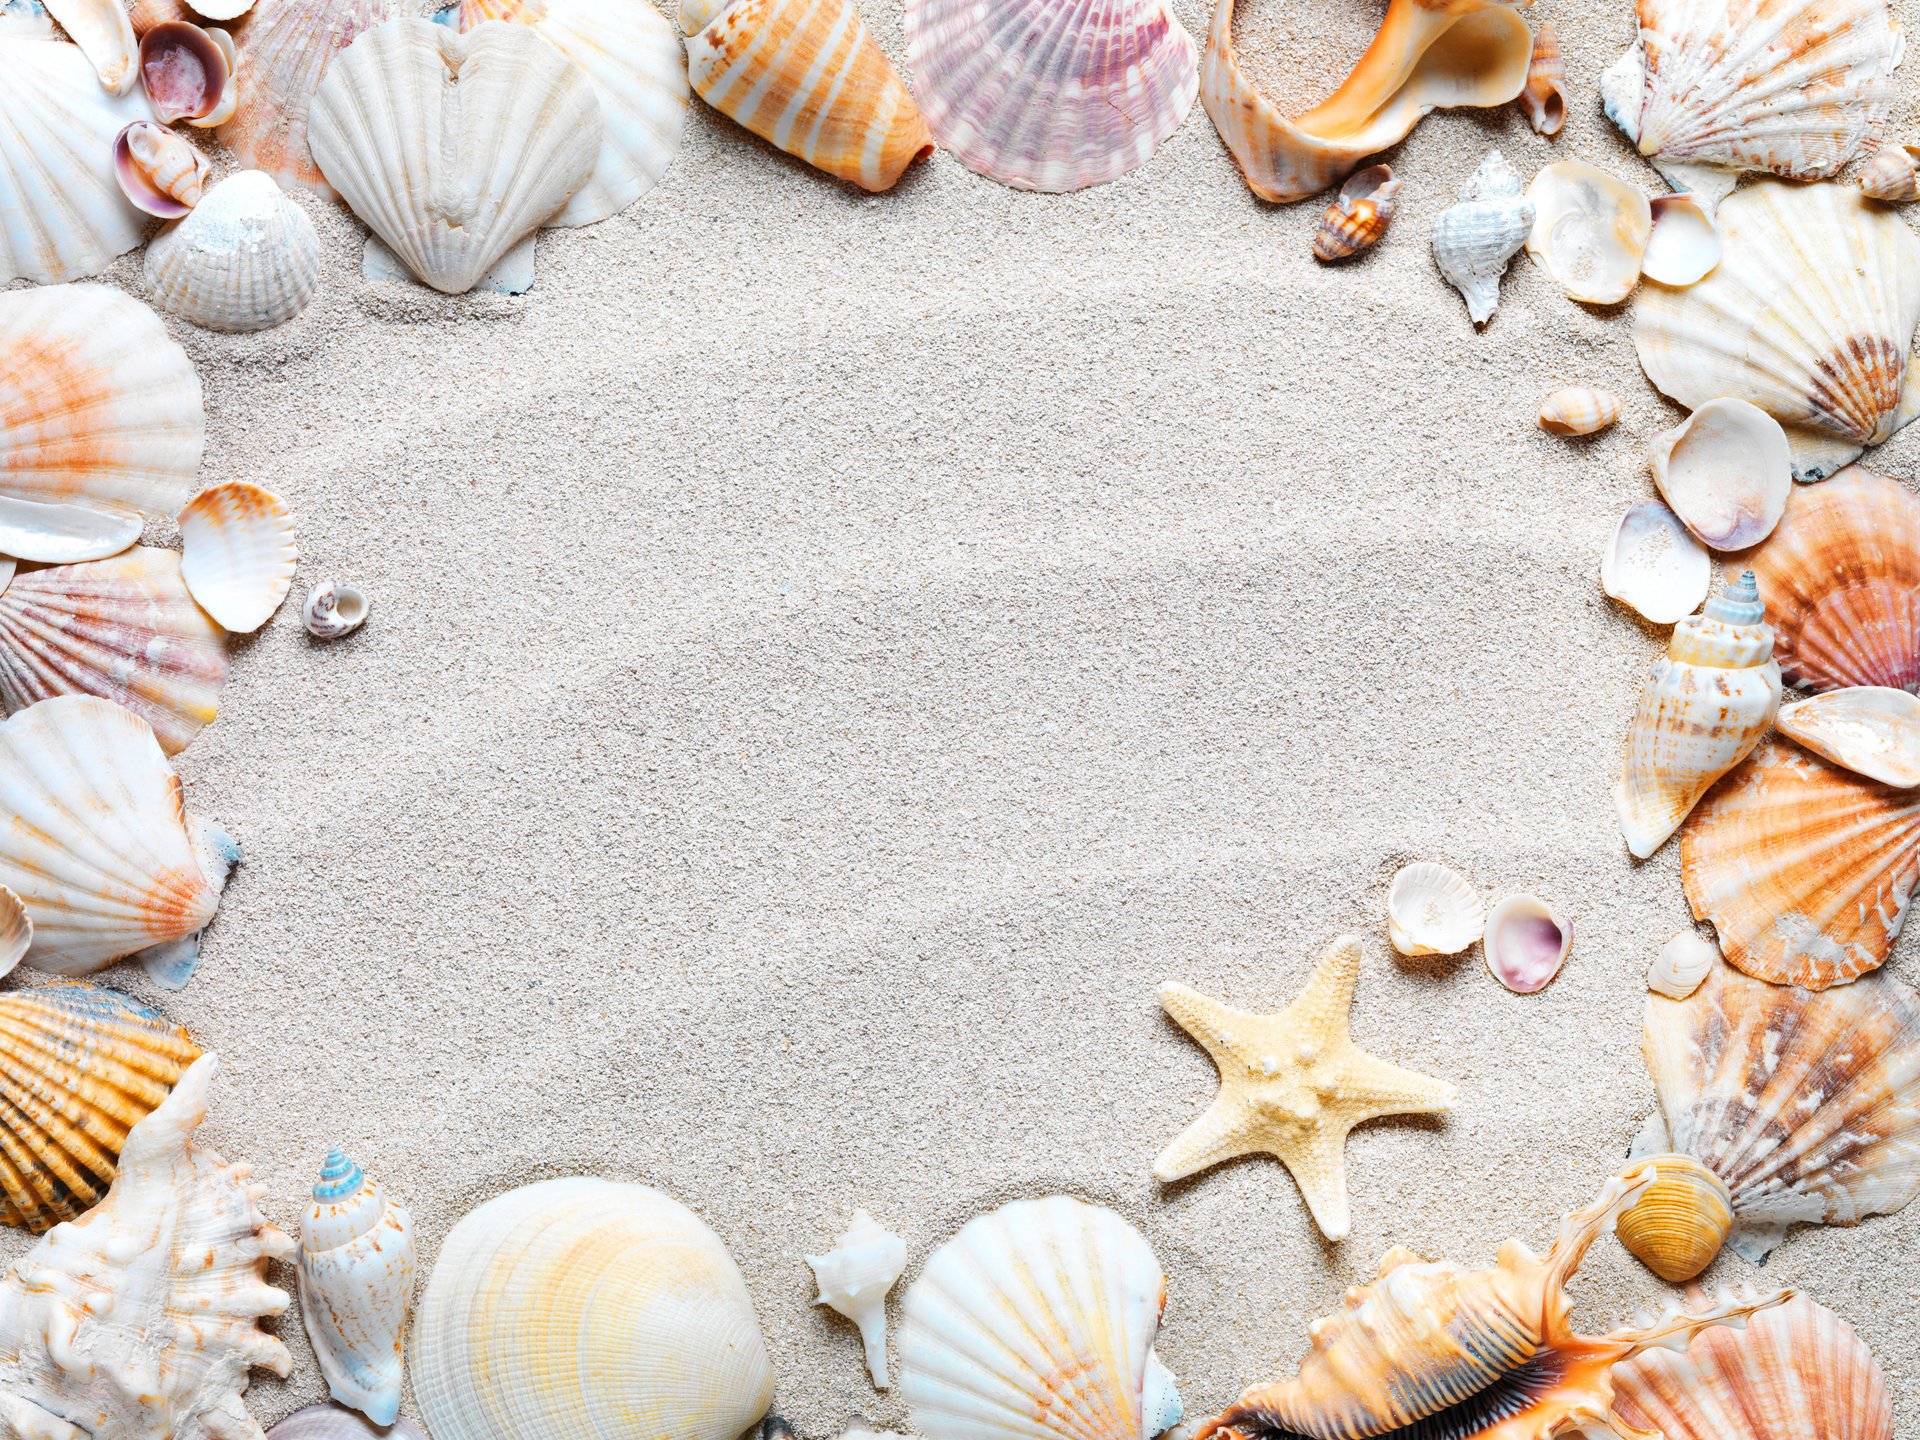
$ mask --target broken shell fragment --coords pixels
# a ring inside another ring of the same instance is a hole
[[[182,543],[181,573],[195,600],[226,630],[243,633],[258,629],[276,610],[289,589],[297,561],[292,514],[282,500],[255,484],[233,481],[201,491],[180,513],[179,521]]]
[[[303,624],[308,633],[319,639],[328,640],[340,638],[357,629],[366,620],[371,608],[370,598],[360,588],[328,578],[316,584],[310,592],[303,606]]]
[[[1890,145],[1884,147],[1863,167],[1859,177],[1859,189],[1870,198],[1891,203],[1902,203],[1920,199],[1920,145]]]
[[[211,115],[222,100],[231,71],[227,53],[203,28],[183,21],[168,21],[152,27],[140,41],[139,57],[141,79],[157,119],[165,125],[184,119],[190,122]]]
[[[1468,881],[1448,867],[1430,862],[1417,862],[1401,868],[1394,877],[1387,899],[1389,938],[1396,951],[1405,956],[1451,955],[1467,950],[1480,936],[1485,915],[1481,899]]]
[[[1601,576],[1604,592],[1655,624],[1674,624],[1693,613],[1706,598],[1711,586],[1712,562],[1707,552],[1666,505],[1656,500],[1637,502],[1622,516],[1602,561]]]
[[[1550,433],[1565,436],[1583,436],[1601,432],[1616,423],[1622,412],[1621,401],[1610,391],[1588,387],[1570,387],[1554,391],[1542,403],[1539,413],[1539,425]]]
[[[1653,474],[1658,490],[1693,535],[1711,549],[1726,551],[1750,548],[1765,539],[1779,523],[1793,488],[1790,450],[1784,430],[1771,416],[1745,400],[1725,398],[1704,403],[1684,423],[1658,437],[1653,446]]]
[[[58,22],[94,66],[101,85],[114,96],[124,96],[133,89],[138,75],[138,41],[120,0],[48,0],[44,8]]]
[[[1526,244],[1531,257],[1552,275],[1572,299],[1608,305],[1626,299],[1637,283],[1652,228],[1651,204],[1643,192],[1590,163],[1568,160],[1544,168],[1526,191],[1536,215]]]
[[[1557,29],[1551,22],[1543,22],[1535,35],[1527,81],[1519,101],[1536,133],[1550,137],[1557,135],[1564,125],[1566,110],[1565,92],[1565,65],[1559,49]]]
[[[114,144],[115,175],[128,200],[145,213],[163,219],[177,219],[187,214],[200,200],[211,172],[211,164],[195,146],[174,132],[150,121],[136,121],[121,131]]]
[[[1434,259],[1443,276],[1463,295],[1475,325],[1485,324],[1497,307],[1500,280],[1513,256],[1526,244],[1535,221],[1535,205],[1523,195],[1516,175],[1499,150],[1490,151],[1462,190],[1460,201],[1438,216],[1431,242]]]
[[[1723,242],[1711,212],[1691,193],[1681,192],[1652,198],[1652,232],[1640,265],[1645,277],[1665,285],[1683,287],[1700,281],[1718,265],[1723,252]]]
[[[1697,989],[1721,958],[1717,945],[1692,930],[1682,930],[1669,939],[1650,965],[1647,974],[1647,985],[1651,992],[1675,999],[1684,999]]]
[[[1856,687],[1829,692],[1782,708],[1776,721],[1779,729],[1807,749],[1859,775],[1901,789],[1920,788],[1920,698],[1905,690],[1882,687]]]
[[[1397,195],[1402,183],[1386,165],[1374,165],[1357,172],[1346,181],[1323,218],[1311,249],[1315,258],[1326,263],[1347,258],[1380,241],[1397,211]]]
[[[226,62],[227,72],[218,101],[205,115],[188,119],[187,123],[196,128],[214,128],[225,124],[233,118],[238,108],[239,92],[239,57],[236,43],[228,31],[218,27],[208,27],[206,33],[220,50]]]
[[[1716,1257],[1733,1227],[1732,1197],[1726,1184],[1696,1159],[1684,1154],[1666,1154],[1630,1162],[1629,1173],[1651,1162],[1656,1167],[1656,1180],[1619,1218],[1615,1230],[1623,1245],[1660,1278],[1677,1285],[1696,1278]]]
[[[1483,957],[1490,972],[1505,987],[1516,994],[1531,994],[1543,989],[1557,975],[1571,947],[1574,932],[1570,918],[1531,894],[1516,894],[1498,901],[1487,915],[1482,936]]]

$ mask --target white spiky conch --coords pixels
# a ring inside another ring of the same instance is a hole
[[[855,1211],[848,1229],[837,1238],[832,1249],[824,1255],[806,1257],[818,1284],[817,1304],[826,1305],[853,1322],[860,1330],[867,1365],[875,1386],[884,1389],[889,1385],[886,1348],[885,1298],[905,1268],[907,1251],[904,1239],[883,1229],[863,1208]]]
[[[1535,204],[1523,194],[1517,176],[1498,149],[1488,153],[1460,192],[1460,200],[1439,215],[1430,240],[1435,264],[1466,301],[1472,321],[1478,326],[1490,319],[1498,304],[1500,281],[1510,260],[1528,241],[1536,216]]]
[[[293,516],[280,498],[252,483],[235,481],[212,487],[193,498],[178,516],[183,545],[181,574],[194,599],[225,629],[243,633],[258,629],[275,611],[288,593],[297,563]]]
[[[193,1143],[193,1133],[205,1117],[218,1059],[209,1053],[192,1063],[165,1101],[132,1128],[122,1149],[117,1175],[106,1198],[83,1216],[55,1227],[0,1280],[0,1421],[17,1440],[259,1440],[262,1431],[241,1403],[252,1367],[287,1376],[292,1360],[283,1343],[259,1328],[258,1320],[285,1311],[289,1297],[265,1281],[268,1262],[292,1255],[293,1241],[266,1221],[257,1206],[265,1187],[249,1184],[249,1170]]]
[[[401,1396],[404,1329],[413,1294],[416,1263],[412,1216],[337,1148],[328,1154],[301,1223],[298,1280],[303,1322],[333,1397],[381,1425],[393,1424]]]
[[[304,309],[317,289],[320,266],[319,240],[310,219],[263,171],[242,171],[213,186],[188,214],[153,239],[145,254],[145,275],[159,306],[206,328],[226,332],[254,332],[290,321]]]

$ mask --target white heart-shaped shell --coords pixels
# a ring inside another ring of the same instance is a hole
[[[243,171],[219,183],[182,219],[154,238],[146,251],[145,274],[158,305],[210,330],[251,333],[283,324],[303,311],[317,289],[320,266],[319,240],[307,213],[281,192],[270,176],[258,171]]]
[[[1467,880],[1445,865],[1422,861],[1402,867],[1394,877],[1387,899],[1389,937],[1396,951],[1406,956],[1451,955],[1468,949],[1481,935],[1485,910],[1479,896]]]
[[[1543,168],[1526,191],[1536,210],[1527,245],[1530,256],[1553,276],[1571,298],[1590,303],[1615,303],[1628,297],[1639,280],[1642,259],[1652,232],[1652,211],[1644,192],[1585,161],[1565,161]]]
[[[258,629],[273,614],[288,593],[297,562],[293,518],[284,502],[258,485],[236,481],[212,487],[195,497],[180,513],[179,522],[183,545],[182,575],[195,600],[227,630],[245,633]]]
[[[1604,592],[1655,624],[1674,624],[1692,613],[1705,600],[1711,585],[1712,563],[1708,553],[1661,501],[1647,500],[1631,505],[1618,524],[1602,560],[1601,575]]]
[[[1905,690],[1886,687],[1856,687],[1832,691],[1782,708],[1776,720],[1779,730],[1815,753],[1865,777],[1901,789],[1920,788],[1920,698]]]
[[[1701,405],[1686,421],[1659,436],[1653,446],[1653,474],[1656,486],[1673,511],[1702,544],[1721,551],[1747,549],[1765,539],[1780,521],[1793,487],[1791,453],[1784,429],[1771,416],[1743,399],[1720,398]]]

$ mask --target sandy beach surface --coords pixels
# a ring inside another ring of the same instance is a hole
[[[1484,334],[1431,264],[1429,229],[1490,145],[1524,173],[1576,156],[1661,188],[1598,110],[1597,76],[1630,39],[1628,5],[1541,1],[1529,17],[1559,23],[1572,81],[1567,129],[1547,142],[1514,109],[1435,115],[1388,157],[1405,181],[1397,224],[1380,249],[1341,269],[1308,258],[1321,202],[1276,209],[1252,198],[1199,105],[1154,161],[1115,183],[1063,197],[1003,189],[941,153],[882,198],[836,185],[694,102],[682,153],[656,192],[601,226],[543,234],[531,294],[453,298],[361,280],[359,225],[305,194],[327,256],[322,292],[297,322],[256,337],[220,337],[168,320],[201,371],[210,423],[204,481],[257,480],[299,511],[297,598],[237,654],[219,719],[179,760],[190,807],[225,823],[246,849],[190,986],[163,996],[129,965],[101,977],[160,1005],[224,1058],[208,1138],[270,1185],[269,1215],[291,1231],[327,1146],[341,1143],[413,1208],[426,1262],[461,1214],[513,1185],[582,1172],[660,1185],[712,1222],[746,1273],[778,1374],[777,1408],[806,1437],[909,1424],[904,1405],[869,1385],[853,1327],[817,1307],[806,1264],[862,1205],[911,1243],[908,1277],[970,1216],[1009,1199],[1065,1190],[1115,1207],[1149,1237],[1169,1276],[1161,1350],[1197,1416],[1293,1368],[1307,1332],[1391,1245],[1480,1264],[1510,1235],[1536,1246],[1619,1165],[1653,1095],[1638,1049],[1646,961],[1687,916],[1676,850],[1630,862],[1607,795],[1636,692],[1664,637],[1602,596],[1598,557],[1622,509],[1650,493],[1646,444],[1681,416],[1639,373],[1627,307],[1581,308],[1521,255]],[[1323,1243],[1285,1169],[1253,1158],[1162,1187],[1149,1165],[1215,1093],[1208,1057],[1160,1013],[1155,987],[1174,978],[1247,1009],[1284,1005],[1339,933],[1366,939],[1353,1032],[1367,1049],[1460,1087],[1449,1117],[1368,1124],[1348,1144],[1353,1234]],[[1760,1273],[1727,1252],[1711,1281],[1801,1285],[1854,1323],[1890,1372],[1900,1431],[1920,1426],[1920,1204],[1854,1228],[1797,1231]],[[1424,857],[1457,866],[1483,891],[1533,890],[1575,917],[1574,954],[1545,994],[1508,995],[1479,960],[1403,962],[1385,941],[1385,889],[1400,864]],[[1325,93],[1362,49],[1384,5],[1256,0],[1240,40],[1255,76],[1300,103]],[[1579,1320],[1597,1332],[1672,1294],[1606,1239],[1578,1280]],[[1625,399],[1624,421],[1590,442],[1549,438],[1533,423],[1539,397],[1562,384],[1602,384]],[[310,642],[296,599],[328,573],[371,588],[374,619],[346,643]],[[295,1310],[278,1322],[296,1370],[248,1393],[263,1422],[325,1395]],[[1911,485],[1920,475],[1919,425],[1869,458]],[[899,0],[867,0],[875,40],[904,64]],[[1913,60],[1892,136],[1920,134]],[[144,295],[136,255],[106,277]],[[1910,935],[1890,970],[1920,980]],[[1173,0],[1198,39],[1204,5]]]

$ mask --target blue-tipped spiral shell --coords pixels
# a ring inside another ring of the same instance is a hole
[[[312,1194],[315,1201],[323,1203],[337,1202],[353,1194],[363,1183],[362,1171],[340,1148],[334,1147],[329,1151]]]
[[[1753,571],[1745,570],[1736,581],[1730,582],[1722,592],[1707,602],[1704,611],[1706,618],[1732,624],[1756,624],[1764,618],[1764,605],[1759,598],[1756,578]]]

